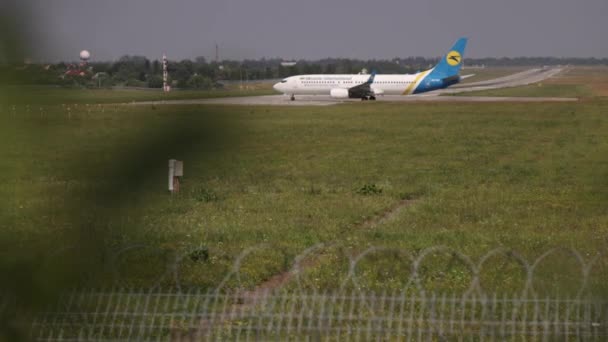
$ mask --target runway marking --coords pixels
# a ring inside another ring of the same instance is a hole
[[[166,101],[137,102],[125,104],[126,105],[153,105],[157,106],[162,105],[223,105],[246,106],[283,106],[287,107],[310,106],[328,106],[342,104],[349,104],[360,103],[360,100],[336,100],[328,96],[312,96],[300,97],[295,101],[285,100],[281,94],[274,96],[267,96],[255,98],[247,97],[237,97],[217,99],[184,100]],[[465,103],[470,102],[481,103],[504,102],[531,103],[546,102],[575,102],[579,100],[578,98],[540,97],[515,97],[457,96],[440,96],[418,95],[400,96],[402,95],[387,95],[377,98],[376,102],[389,103],[412,102],[423,103],[421,102],[448,103],[453,102]],[[366,102],[366,105],[373,105],[374,101]]]

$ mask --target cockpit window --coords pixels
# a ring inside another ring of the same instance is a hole
[[[282,83],[286,83],[287,81],[287,79],[284,79],[280,82]]]

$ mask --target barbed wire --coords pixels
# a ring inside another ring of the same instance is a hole
[[[554,256],[556,260],[554,267],[558,273],[569,273],[570,281],[579,284],[574,290],[570,285],[569,293],[578,299],[591,289],[589,285],[594,268],[599,268],[596,273],[600,273],[607,254],[603,251],[585,258],[575,249],[563,247],[551,248],[537,257],[529,260],[517,251],[501,247],[490,250],[475,260],[462,252],[446,246],[434,246],[415,252],[406,249],[390,247],[370,247],[360,252],[350,255],[343,253],[344,263],[344,273],[341,279],[333,279],[339,289],[363,289],[367,287],[362,269],[367,265],[365,260],[372,259],[371,264],[380,260],[383,254],[392,256],[388,261],[394,261],[394,256],[400,257],[397,261],[400,266],[408,265],[397,270],[402,288],[412,288],[421,293],[425,293],[424,279],[432,268],[429,260],[441,255],[449,257],[451,263],[458,265],[469,280],[467,284],[462,286],[464,294],[491,295],[493,291],[485,288],[481,281],[485,273],[498,273],[491,265],[492,261],[502,257],[503,264],[513,265],[511,273],[520,278],[520,286],[517,290],[521,298],[542,296],[544,289],[539,290],[534,282],[548,275],[538,276],[543,264],[548,262]],[[268,278],[279,276],[283,279],[269,287],[275,288],[287,286],[301,290],[307,288],[304,278],[307,272],[324,266],[320,260],[329,250],[342,248],[338,243],[321,243],[310,247],[290,259],[289,252],[268,244],[261,244],[247,248],[236,256],[227,272],[213,290],[219,292],[236,288],[250,288],[256,284],[243,282],[243,265],[253,256],[269,252],[282,254],[282,262],[289,266]],[[187,282],[192,287],[192,281],[184,281],[184,263],[197,264],[191,260],[193,255],[201,252],[201,247],[194,247],[167,255],[168,251],[145,245],[132,245],[115,250],[107,266],[112,276],[113,285],[120,285],[121,281],[128,280],[129,275],[120,274],[118,265],[128,261],[130,254],[143,253],[149,257],[160,256],[166,262],[165,266],[159,265],[158,276],[146,285],[152,289],[169,286],[180,290]],[[554,276],[550,275],[546,281],[554,282]],[[213,254],[213,250],[204,249],[205,253]],[[203,267],[207,264],[203,261],[199,263]],[[438,263],[445,268],[447,263]],[[571,268],[566,269],[567,260]],[[265,288],[263,283],[257,285]]]

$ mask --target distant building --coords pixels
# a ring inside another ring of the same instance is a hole
[[[76,65],[77,64],[71,64],[67,65],[67,69],[63,76],[81,77],[90,76],[92,75],[92,68],[89,67],[88,62],[91,57],[91,53],[87,50],[82,50],[79,54],[80,59],[80,63]]]
[[[69,64],[65,73],[63,74],[66,76],[76,76],[83,77],[88,76],[91,72],[91,70],[85,65],[80,64],[78,65],[73,64]]]

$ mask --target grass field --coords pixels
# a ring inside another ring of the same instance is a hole
[[[150,101],[191,99],[242,96],[254,96],[276,94],[269,82],[250,85],[242,89],[237,86],[229,86],[221,90],[175,90],[169,93],[165,93],[158,89],[143,90],[123,89],[80,89],[56,87],[32,86],[33,87],[5,86],[0,89],[0,101],[4,97],[3,103],[10,105],[41,105],[64,104],[80,104],[125,103],[136,101]],[[28,97],[19,96],[25,91]]]
[[[608,97],[608,67],[604,66],[605,67],[570,67],[565,71],[559,74],[555,77],[547,81],[546,84],[565,85],[584,85],[591,91],[591,95],[597,97]]]
[[[508,97],[569,97],[584,98],[593,96],[591,89],[587,85],[573,84],[554,84],[538,83],[525,86],[490,90],[475,91],[453,94],[455,96],[485,96]]]
[[[477,91],[454,94],[456,96],[486,96],[509,97],[575,97],[583,99],[599,98],[608,96],[608,68],[604,67],[568,67],[558,75],[543,82],[519,87]],[[496,68],[488,71],[491,75]]]
[[[289,268],[294,257],[317,243],[333,244],[315,254],[305,275],[306,287],[338,288],[348,268],[347,258],[373,246],[403,248],[415,253],[431,246],[445,245],[477,259],[496,247],[514,248],[531,261],[554,246],[577,248],[587,262],[608,247],[608,143],[604,137],[608,134],[607,103],[601,100],[570,104],[407,104],[371,103],[307,108],[206,106],[76,106],[69,112],[61,105],[1,107],[0,138],[2,217],[10,246],[33,257],[49,250],[59,256],[84,236],[115,250],[130,246],[147,246],[125,253],[110,273],[100,269],[97,284],[107,284],[117,274],[127,284],[147,286],[164,273],[173,254],[193,251],[180,266],[183,285],[215,287],[229,271],[235,257],[246,248],[266,243],[243,262],[241,281],[250,288]],[[376,255],[361,264],[362,288],[401,287],[405,282],[409,265],[393,252]],[[426,287],[444,291],[463,290],[472,277],[459,259],[449,253],[430,258],[423,269]],[[567,253],[557,253],[538,267],[542,286],[553,291],[578,287],[581,269]],[[512,292],[522,286],[523,273],[514,260],[496,257],[483,266],[487,286]],[[181,194],[170,196],[166,190],[166,162],[172,157],[186,161]],[[604,255],[592,273],[594,288],[606,291],[607,259]],[[400,203],[408,204],[386,215]]]

